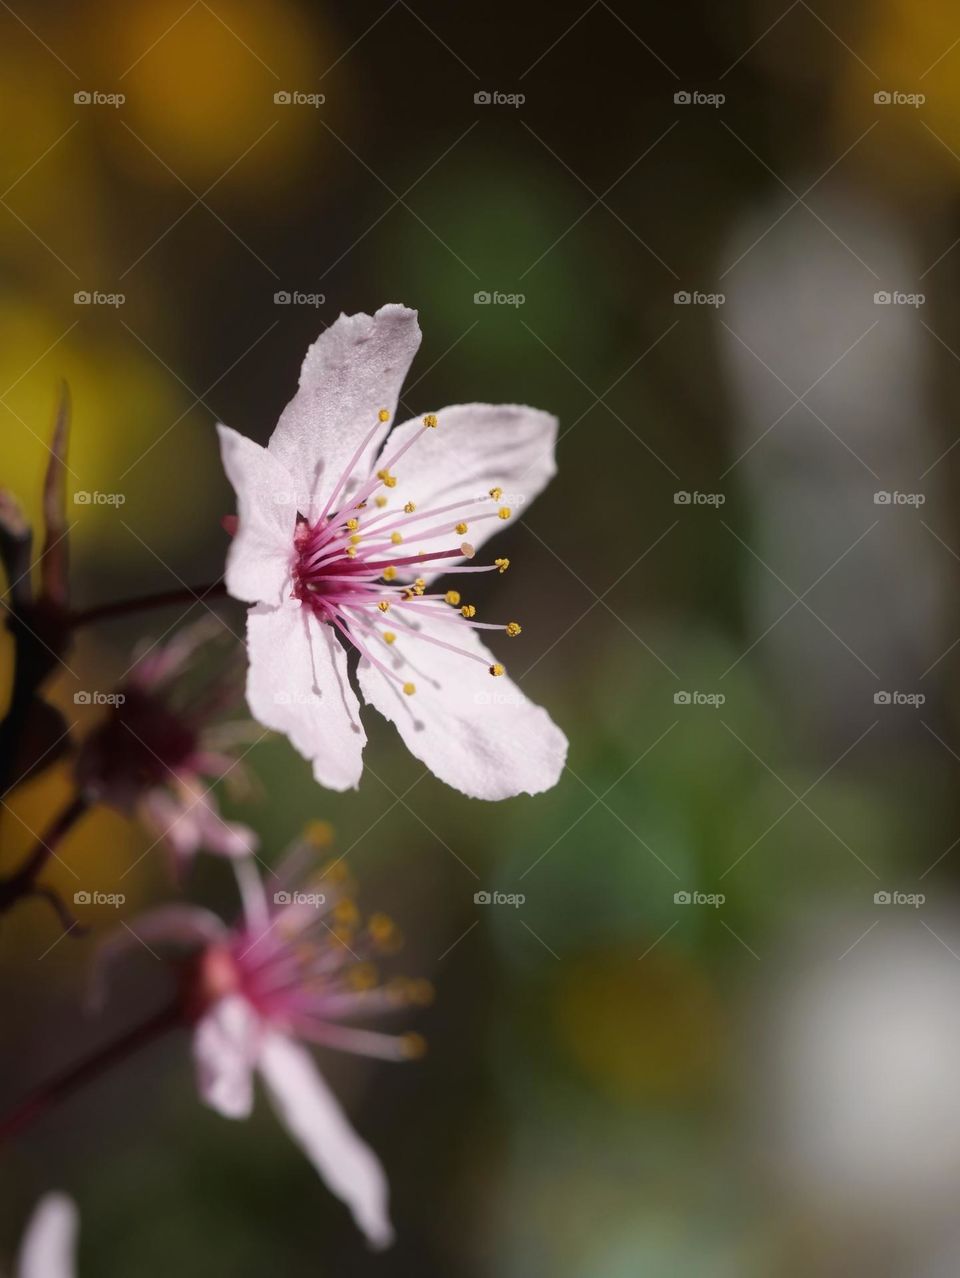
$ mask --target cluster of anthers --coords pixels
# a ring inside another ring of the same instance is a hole
[[[511,517],[511,508],[502,504],[503,490],[495,486],[482,496],[420,510],[412,500],[391,508],[389,495],[399,481],[392,468],[425,432],[440,427],[436,414],[425,415],[421,429],[403,444],[375,474],[347,498],[346,492],[355,466],[389,417],[387,409],[380,409],[378,419],[337,482],[318,520],[313,525],[301,519],[295,537],[294,595],[323,621],[333,625],[368,661],[412,696],[417,684],[385,665],[371,650],[371,641],[392,646],[403,631],[414,633],[420,639],[486,665],[486,660],[476,653],[423,632],[416,626],[419,615],[477,629],[500,630],[513,639],[522,632],[516,620],[501,624],[477,621],[475,604],[464,602],[460,591],[429,592],[426,577],[412,575],[420,565],[444,565],[441,572],[463,574],[506,571],[511,561],[498,557],[491,565],[466,565],[452,562],[474,557],[474,548],[466,538],[472,523]],[[441,550],[408,552],[403,547],[448,533],[453,544]],[[493,677],[504,675],[505,666],[497,662],[487,667]]]
[[[400,931],[389,916],[380,912],[363,917],[354,897],[355,888],[342,862],[336,860],[304,878],[293,867],[327,838],[326,822],[313,823],[278,878],[288,886],[267,898],[257,874],[249,866],[239,867],[245,907],[243,921],[202,952],[194,970],[192,1013],[197,1017],[221,998],[239,994],[262,1021],[307,1042],[334,1049],[390,1060],[409,1060],[423,1055],[426,1044],[417,1032],[387,1033],[344,1023],[431,1003],[434,989],[428,980],[398,977],[381,982],[377,961],[396,953],[403,946]]]

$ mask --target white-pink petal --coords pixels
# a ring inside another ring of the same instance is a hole
[[[61,1193],[49,1193],[42,1198],[33,1212],[21,1245],[14,1278],[73,1278],[76,1272],[75,1259],[76,1242],[79,1224],[79,1213],[73,1200]]]
[[[294,479],[269,451],[226,426],[218,425],[224,467],[237,496],[238,526],[228,552],[225,578],[228,591],[234,598],[248,602],[278,603],[287,588],[290,578],[297,510],[297,496]]]
[[[398,462],[392,473],[398,478],[390,508],[414,501],[418,519],[411,522],[404,547],[407,552],[445,550],[466,541],[476,549],[523,514],[556,473],[555,451],[559,421],[549,413],[521,405],[474,404],[450,406],[437,412],[437,428],[424,430],[422,416],[401,424],[387,440],[375,468],[380,467],[414,435],[422,434]],[[436,520],[418,520],[423,511],[462,502],[466,534],[454,531],[461,517],[456,509]],[[407,573],[409,579],[422,575],[429,581],[443,574],[443,565],[425,570],[415,567]],[[446,530],[425,538],[417,532],[446,522]],[[504,490],[501,499],[492,499],[489,494],[492,487]],[[501,507],[512,512],[503,520],[497,516]]]
[[[248,703],[255,718],[266,727],[285,733],[299,752],[312,763],[315,779],[329,789],[342,790],[358,786],[362,771],[362,751],[367,738],[360,721],[358,700],[348,680],[346,655],[330,626],[321,623],[296,600],[288,600],[279,608],[255,607],[248,613]]]
[[[259,1049],[260,1023],[251,1005],[241,995],[229,995],[217,1001],[199,1021],[194,1031],[193,1049],[200,1095],[209,1106],[225,1117],[239,1119],[249,1117],[253,1107],[253,1071]]]
[[[303,362],[297,394],[285,408],[268,446],[271,453],[313,497],[308,506],[301,502],[300,511],[312,521],[319,517],[324,503],[366,435],[377,425],[379,410],[386,409],[392,423],[400,390],[421,338],[416,311],[390,303],[374,314],[341,315],[310,347]],[[386,422],[376,429],[356,468],[357,481],[365,478],[380,441],[390,427]]]
[[[396,620],[392,627],[398,636],[384,664],[393,663],[402,680],[415,683],[415,695],[405,696],[400,686],[363,659],[358,666],[358,680],[365,699],[395,724],[408,749],[441,780],[471,797],[497,801],[522,793],[537,794],[554,786],[563,772],[568,741],[544,709],[533,704],[508,676],[492,677],[488,669],[496,660],[480,641],[475,630],[458,622],[452,609],[434,619],[418,613],[416,631]],[[475,660],[427,641],[429,635],[472,654]]]
[[[354,1131],[308,1051],[285,1035],[267,1031],[262,1042],[259,1066],[272,1102],[282,1122],[313,1164],[329,1188],[348,1205],[357,1224],[374,1247],[385,1247],[393,1241],[393,1234],[388,1211],[388,1185],[381,1164],[371,1149]]]

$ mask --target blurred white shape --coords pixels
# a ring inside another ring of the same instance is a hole
[[[928,1223],[941,1212],[953,1219],[960,1185],[960,924],[956,911],[932,916],[909,908],[879,907],[880,920],[849,917],[842,927],[824,929],[812,948],[764,999],[766,1049],[761,1055],[765,1154],[772,1154],[796,1193],[832,1214],[866,1210],[883,1215],[885,1227],[911,1232],[922,1216]]]
[[[917,687],[920,677],[948,645],[940,632],[942,578],[954,568],[949,554],[922,526],[921,519],[951,527],[934,513],[938,468],[927,471],[948,445],[932,425],[927,382],[930,357],[951,359],[922,325],[935,323],[931,306],[876,302],[875,294],[916,293],[921,268],[906,230],[876,206],[848,191],[830,196],[820,186],[809,198],[821,221],[799,206],[777,221],[791,200],[780,191],[745,218],[721,253],[717,275],[728,300],[720,312],[722,343],[734,404],[731,466],[721,483],[729,491],[744,486],[754,518],[743,536],[759,559],[746,555],[751,584],[748,602],[751,641],[773,626],[754,654],[768,661],[797,705],[847,742],[850,708],[870,710],[873,690]],[[874,503],[877,492],[922,493],[925,506]],[[800,596],[825,573],[806,600],[825,625],[799,605],[777,625],[780,615]],[[788,175],[791,186],[802,192],[814,176]]]

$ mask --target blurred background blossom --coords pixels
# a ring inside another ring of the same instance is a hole
[[[103,1275],[225,1272],[493,1276],[954,1274],[960,968],[957,633],[960,334],[960,18],[946,0],[886,0],[834,10],[805,0],[639,9],[605,0],[465,8],[418,0],[349,5],[306,0],[89,0],[11,4],[0,7],[0,416],[2,480],[36,517],[58,379],[69,380],[74,401],[71,532],[77,606],[217,579],[231,497],[217,460],[216,419],[264,443],[293,389],[304,348],[335,316],[398,301],[417,307],[429,339],[403,396],[410,414],[470,400],[529,402],[561,416],[558,479],[496,547],[523,568],[494,582],[498,613],[522,622],[510,669],[571,737],[569,768],[554,792],[492,806],[462,800],[417,766],[387,725],[375,725],[360,796],[323,794],[284,740],[250,738],[244,763],[260,781],[250,804],[219,795],[226,815],[255,826],[269,859],[311,819],[328,821],[369,906],[388,909],[407,936],[402,966],[435,982],[436,1004],[418,1020],[431,1052],[406,1067],[323,1058],[324,1070],[390,1175],[398,1245],[373,1257],[262,1109],[242,1130],[197,1110],[182,1044],[163,1043],[72,1101],[3,1151],[2,1253],[10,1256],[32,1202],[52,1184],[71,1191],[83,1212],[80,1271]],[[82,911],[88,935],[60,939],[55,919],[33,904],[2,920],[3,1096],[13,1099],[164,999],[164,974],[146,950],[130,964],[109,1019],[83,1016],[84,967],[99,936],[171,890],[148,833],[100,811],[66,840],[52,879],[69,900],[80,887],[126,898]],[[87,628],[49,693],[82,735],[106,713],[75,696],[119,683],[145,626],[137,618]],[[3,812],[3,868],[13,865],[71,786],[66,762],[9,797]],[[198,862],[189,893],[224,911],[234,904],[225,867]],[[151,636],[207,615],[200,603],[149,616]],[[221,606],[223,626],[242,634],[242,609]]]

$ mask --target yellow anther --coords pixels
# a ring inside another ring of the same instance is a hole
[[[367,926],[372,939],[378,944],[388,944],[399,939],[398,929],[393,921],[388,915],[381,913],[376,913],[370,916]]]
[[[308,823],[304,831],[304,839],[317,847],[329,846],[334,840],[334,828],[329,822],[321,820],[315,820]]]
[[[320,879],[325,880],[331,883],[343,883],[347,880],[348,872],[345,863],[342,859],[326,863],[320,871]],[[324,821],[316,824],[326,824]]]
[[[401,544],[403,540],[402,536],[399,532],[395,531],[391,535],[390,539],[393,545],[397,545]]]
[[[416,691],[416,687],[414,683],[410,682],[403,683],[403,691],[405,695],[412,696]]]
[[[405,513],[409,514],[414,512],[416,508],[416,504],[412,501],[408,501],[403,508]]]
[[[359,520],[353,517],[347,520],[346,525],[347,529],[354,533],[359,527]]]
[[[461,521],[455,525],[455,530],[458,534],[462,535],[466,533],[468,529],[468,526],[466,522]]]
[[[504,506],[498,510],[498,515],[501,520],[505,520],[509,518],[512,513],[510,507]]]
[[[408,1032],[401,1036],[402,1057],[410,1060],[423,1058],[427,1050],[427,1044],[423,1036],[413,1032]]]
[[[410,1002],[419,1006],[428,1006],[434,999],[434,988],[430,981],[423,979],[411,979],[405,983],[405,991]]]
[[[505,671],[505,667],[497,662],[489,667],[489,672],[492,676],[497,677],[504,675]]]
[[[349,540],[351,545],[356,546],[362,542],[363,538],[360,534],[353,534]]]
[[[384,640],[387,644],[393,644],[396,639],[396,634],[391,631],[385,631],[382,636]]]
[[[418,596],[424,593],[426,586],[426,582],[424,578],[420,577],[414,581],[414,589]]]
[[[333,911],[333,916],[337,923],[347,926],[355,927],[360,921],[360,914],[355,902],[350,898],[346,897],[338,901]]]
[[[461,597],[460,593],[454,590],[449,590],[445,595],[445,601],[452,606],[459,606],[461,602]]]
[[[375,503],[378,508],[384,508],[388,503],[388,498],[382,494],[375,497]]]
[[[407,588],[402,591],[401,595],[401,599],[405,601],[409,601],[414,597],[414,593],[412,589]]]
[[[439,422],[435,414],[427,414],[423,419],[423,425],[428,428],[437,428]]]
[[[494,562],[501,575],[510,567],[510,560],[507,558],[497,558]]]
[[[365,991],[373,988],[377,985],[378,975],[375,965],[368,963],[361,963],[349,969],[347,976],[348,983],[355,991]]]
[[[383,613],[385,613],[389,610],[390,606],[389,601],[385,600],[380,600],[377,605],[378,609]]]
[[[346,553],[348,557],[355,558],[357,554],[357,550],[356,546],[348,546],[346,549]]]
[[[512,621],[506,625],[506,633],[508,637],[515,637],[521,633],[522,629],[519,623]]]
[[[503,491],[501,487],[494,487],[489,490],[489,494],[492,499],[498,500],[502,497]]]
[[[396,566],[390,565],[385,568],[382,574],[384,580],[389,581],[394,580],[397,574]]]
[[[396,477],[391,475],[385,467],[377,472],[377,477],[386,487],[391,488],[395,487],[397,482]]]
[[[476,614],[476,607],[470,603],[460,608],[461,615],[466,618],[473,618]]]
[[[392,1001],[398,1005],[403,1005],[411,1002],[408,991],[408,987],[412,982],[406,978],[397,976],[392,978],[383,985],[384,992],[389,995]]]
[[[390,416],[389,411],[385,408],[381,408],[378,413],[378,418],[380,422],[384,422],[388,421]]]

